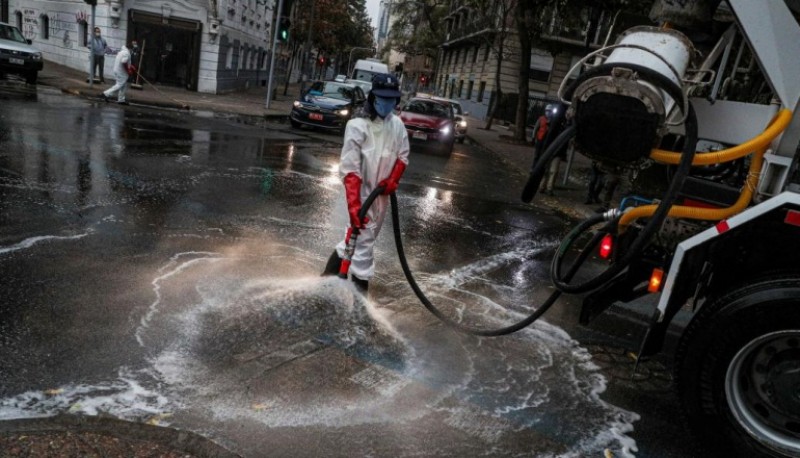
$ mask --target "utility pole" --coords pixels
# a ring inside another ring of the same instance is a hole
[[[271,59],[268,80],[268,85],[266,99],[266,109],[269,109],[272,95],[272,91],[274,68],[276,48],[277,47],[279,30],[278,24],[282,13],[283,4],[284,0],[279,0],[277,13],[275,16],[275,20],[273,26],[274,32],[271,55]]]
[[[91,89],[93,86],[94,80],[95,62],[95,58],[93,49],[94,35],[95,24],[96,10],[96,6],[97,0],[83,0],[91,6],[91,17],[90,21],[91,25],[90,31],[88,32],[89,38],[90,67],[89,76],[89,83]]]

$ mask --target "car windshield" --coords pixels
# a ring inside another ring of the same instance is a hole
[[[3,39],[27,44],[26,40],[16,27],[5,25],[0,24],[0,39]]]
[[[310,95],[321,96],[343,100],[349,101],[354,98],[355,90],[353,86],[335,82],[315,82],[311,87],[308,92]]]
[[[432,116],[442,118],[450,118],[451,116],[447,106],[435,102],[423,100],[412,100],[405,106],[404,111]]]
[[[372,83],[358,80],[347,79],[345,82],[359,86],[366,93],[370,91],[372,87]]]

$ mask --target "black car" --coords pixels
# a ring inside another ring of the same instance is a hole
[[[335,81],[316,81],[311,86],[300,98],[294,102],[289,118],[292,126],[297,128],[303,125],[335,130],[343,132],[347,122],[353,115],[366,101],[366,97],[362,89],[355,84]]]
[[[42,53],[31,45],[31,40],[26,40],[18,28],[6,23],[0,22],[0,76],[5,73],[16,74],[23,76],[28,84],[36,84],[38,73],[43,67]]]

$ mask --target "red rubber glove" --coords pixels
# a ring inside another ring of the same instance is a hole
[[[397,159],[389,176],[389,177],[379,182],[378,187],[384,187],[383,195],[388,195],[394,193],[399,185],[399,181],[403,174],[406,168],[407,164],[399,159]]]
[[[366,217],[360,221],[359,220],[358,214],[361,208],[361,200],[360,195],[362,180],[359,176],[351,172],[344,177],[344,184],[346,192],[346,198],[351,226],[360,228],[362,230],[369,220]]]

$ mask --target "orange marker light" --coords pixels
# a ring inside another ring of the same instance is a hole
[[[599,256],[604,259],[608,259],[611,255],[613,248],[613,244],[614,242],[612,234],[606,234],[601,241],[599,249]]]
[[[652,273],[650,279],[648,286],[648,292],[653,293],[657,293],[660,289],[664,273],[663,269],[659,268],[655,268]]]

